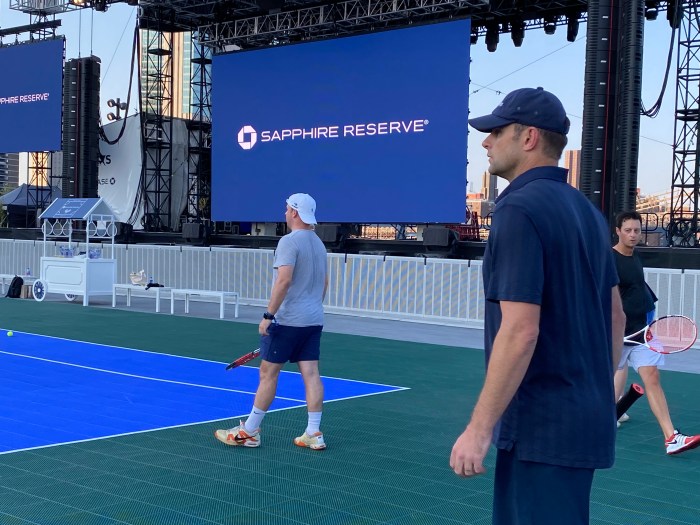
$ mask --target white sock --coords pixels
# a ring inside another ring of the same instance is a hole
[[[320,425],[322,414],[322,412],[308,412],[308,421],[306,430],[306,434],[310,436],[320,431]]]
[[[258,430],[266,414],[266,412],[257,408],[258,407],[253,406],[250,414],[244,425],[245,430],[248,432],[253,432],[256,430]]]

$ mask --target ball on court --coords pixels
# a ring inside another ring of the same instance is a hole
[[[8,337],[12,337],[13,336],[13,332],[12,331],[8,331],[7,334]]]

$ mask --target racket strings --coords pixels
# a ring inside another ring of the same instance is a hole
[[[649,347],[658,352],[665,353],[673,353],[682,351],[687,349],[693,345],[697,338],[697,328],[693,321],[685,317],[677,316],[679,317],[664,317],[651,324],[646,334],[646,341]]]

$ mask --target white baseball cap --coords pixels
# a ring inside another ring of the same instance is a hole
[[[297,211],[301,220],[306,224],[313,225],[317,224],[316,218],[315,218],[316,204],[315,200],[309,195],[304,193],[297,193],[290,196],[286,201],[289,206]]]

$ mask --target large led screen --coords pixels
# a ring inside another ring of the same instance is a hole
[[[0,71],[2,75],[0,86],[0,153],[33,151],[56,151],[61,149],[62,84],[63,72],[64,39],[55,39],[29,44],[20,44],[0,48]]]
[[[286,198],[293,193],[304,192],[316,197],[318,222],[393,223],[447,223],[465,221],[467,125],[470,21],[464,20],[378,33],[215,56],[212,73],[213,148],[212,193],[212,218],[219,221],[283,222]]]

